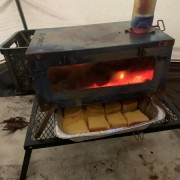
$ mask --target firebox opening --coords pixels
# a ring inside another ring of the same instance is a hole
[[[155,61],[155,57],[139,57],[137,58],[120,60],[97,62],[64,66],[59,66],[49,67],[47,72],[49,81],[51,85],[53,91],[57,92],[61,91],[74,90],[87,89],[105,87],[116,86],[120,86],[136,84],[144,83],[152,80],[154,75]]]

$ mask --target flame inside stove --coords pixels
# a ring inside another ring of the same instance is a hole
[[[138,84],[146,82],[152,80],[154,75],[154,69],[150,69],[146,70],[143,70],[131,72],[127,70],[128,71],[119,71],[114,74],[109,82],[105,84],[100,86],[95,83],[91,86],[88,88],[96,88],[103,87],[118,86],[125,85]]]
[[[154,75],[155,61],[156,61],[154,57],[140,57],[138,58],[109,61],[91,63],[79,64],[64,66],[56,66],[48,68],[48,77],[52,87],[52,91],[65,91],[70,90],[87,89],[103,87],[119,86],[137,84],[144,83],[152,80]]]

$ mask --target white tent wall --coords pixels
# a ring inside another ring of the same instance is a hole
[[[29,29],[34,29],[52,27],[58,27],[79,25],[90,24],[94,24],[108,22],[126,21],[131,19],[134,0],[70,0],[20,0],[24,13],[27,23]],[[180,14],[180,4],[179,0],[157,0],[157,6],[156,4],[154,23],[155,24],[158,19],[163,19],[165,23],[166,27],[166,33],[167,33],[176,39],[175,47],[174,47],[172,59],[180,59],[180,38],[179,34],[180,30],[179,20]],[[0,3],[0,43],[4,41],[8,38],[15,32],[24,29],[16,6],[15,0],[1,0]]]

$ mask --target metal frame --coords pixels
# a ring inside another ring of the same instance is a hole
[[[60,146],[65,145],[79,143],[83,143],[81,142],[74,142],[70,140],[66,140],[57,138],[56,137],[48,139],[38,140],[36,140],[32,139],[33,135],[33,123],[31,123],[32,118],[31,120],[30,118],[30,124],[28,128],[26,136],[24,145],[25,153],[22,167],[21,171],[20,180],[24,180],[26,177],[31,156],[32,150],[37,149],[45,148],[49,147]],[[84,142],[100,140],[105,139],[116,138],[125,136],[129,136],[134,135],[136,138],[141,139],[140,134],[157,132],[169,130],[176,129],[180,128],[180,113],[167,96],[163,96],[162,100],[166,105],[174,114],[177,119],[176,120],[170,119],[172,120],[167,120],[163,122],[157,124],[153,124],[148,128],[142,131],[136,132],[131,132],[123,134],[118,134],[106,137],[100,138],[98,138],[94,140],[82,141]]]
[[[28,30],[27,24],[25,19],[24,14],[22,9],[21,4],[19,0],[15,0],[19,13],[19,14],[21,18],[22,23],[25,30]]]

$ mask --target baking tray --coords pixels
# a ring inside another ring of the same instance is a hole
[[[133,132],[146,129],[148,127],[153,123],[155,123],[164,119],[165,118],[165,114],[163,110],[157,105],[152,101],[154,100],[148,97],[140,101],[138,107],[142,112],[148,116],[150,120],[147,122],[139,123],[135,125],[128,127],[124,127],[112,129],[101,131],[85,133],[75,134],[68,134],[64,132],[63,131],[63,119],[62,112],[61,110],[57,110],[54,115],[55,121],[55,126],[54,132],[55,130],[55,134],[58,138],[65,139],[69,139],[73,141],[83,141],[87,140],[94,139],[107,136],[116,134],[120,134],[129,132]]]

